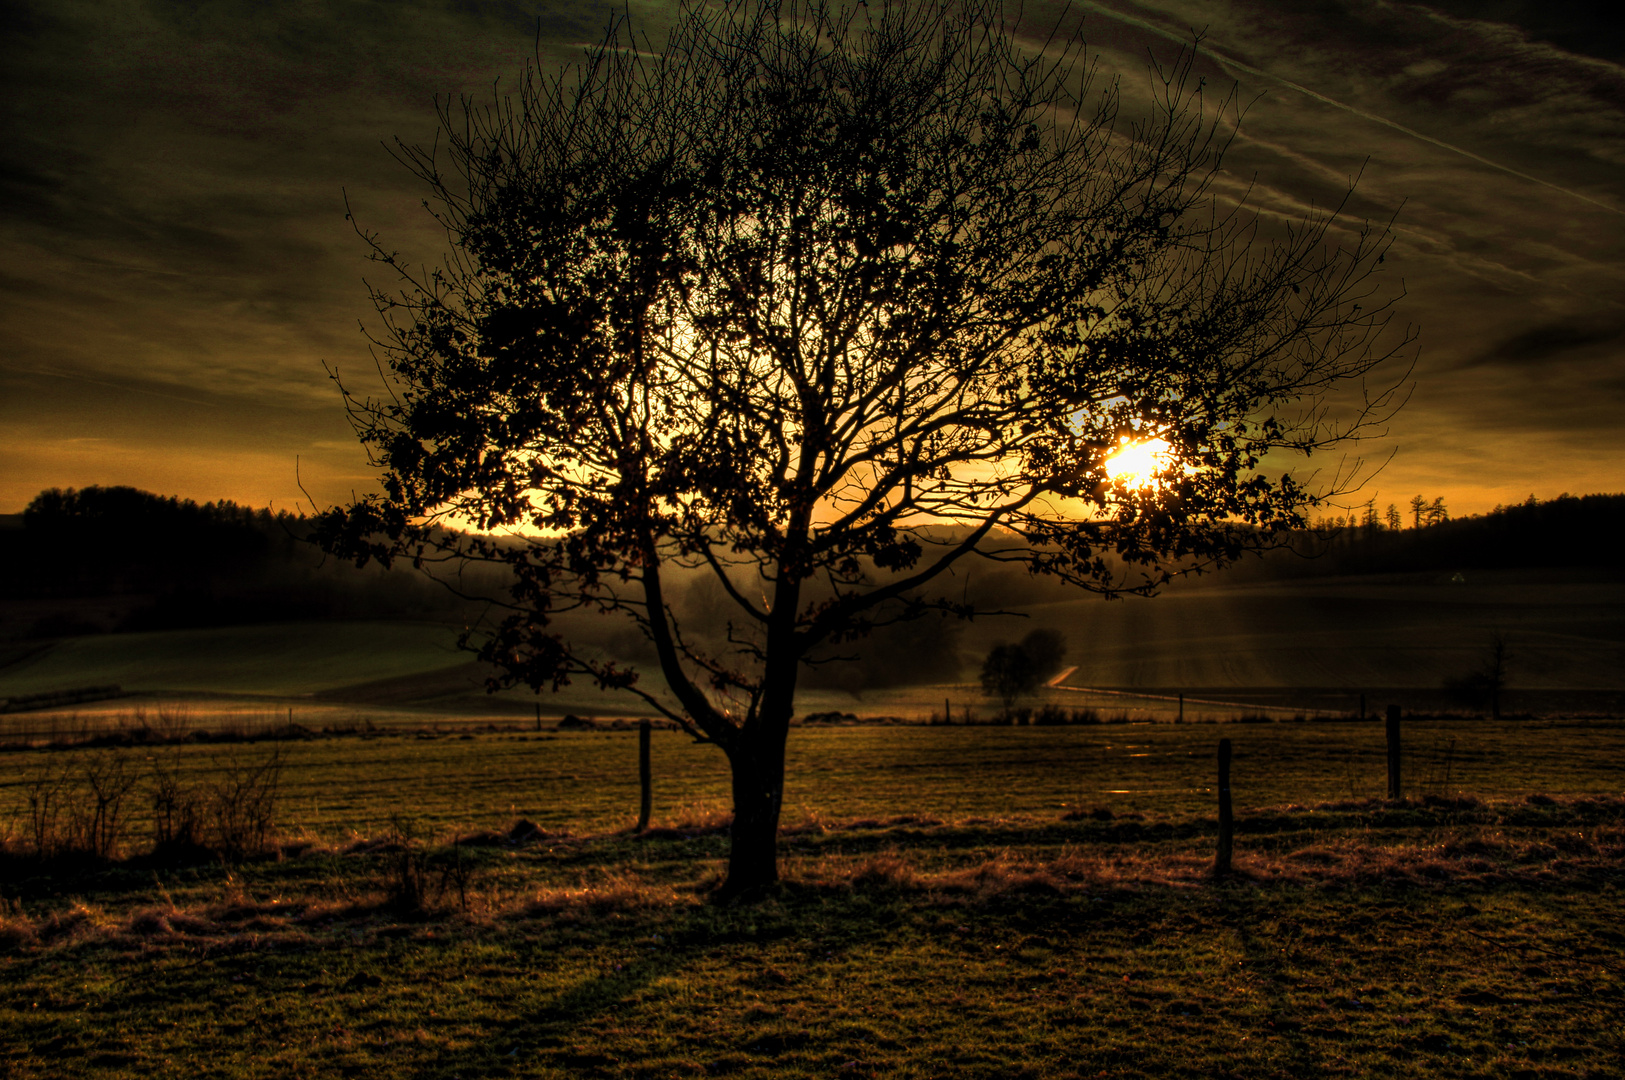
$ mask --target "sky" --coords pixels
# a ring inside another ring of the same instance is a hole
[[[394,139],[427,144],[437,132],[436,102],[509,85],[529,56],[554,69],[603,33],[610,6],[513,0],[304,0],[0,0],[0,69],[5,127],[0,139],[0,513],[18,511],[42,488],[124,483],[168,495],[292,509],[332,505],[375,484],[328,371],[365,390],[376,375],[362,330],[373,316],[365,281],[383,282],[346,214],[408,255],[431,260],[446,245],[420,207],[425,190],[388,152]],[[1199,32],[1209,86],[1235,88],[1246,112],[1226,162],[1225,191],[1250,190],[1250,203],[1274,221],[1339,202],[1357,176],[1348,219],[1395,223],[1384,279],[1418,338],[1407,404],[1360,454],[1377,472],[1353,501],[1443,497],[1457,516],[1533,496],[1625,491],[1625,37],[1601,2],[1496,0],[1403,4],[1365,0],[1112,0],[1074,4],[1091,54],[1136,97],[1148,56],[1166,63]],[[632,3],[633,22],[659,41],[675,5]],[[1062,10],[1047,0],[1029,0],[1024,11],[1036,29]]]

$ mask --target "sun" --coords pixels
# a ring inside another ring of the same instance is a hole
[[[1140,441],[1131,441],[1125,437],[1120,448],[1106,459],[1104,464],[1108,474],[1112,479],[1131,487],[1143,487],[1155,483],[1158,475],[1169,468],[1171,457],[1171,447],[1165,439],[1159,437]]]

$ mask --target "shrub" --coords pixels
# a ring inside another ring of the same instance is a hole
[[[285,756],[285,748],[278,746],[258,760],[246,760],[233,751],[222,761],[216,762],[220,775],[208,796],[208,813],[214,827],[213,841],[220,853],[230,859],[238,860],[268,851],[274,839],[276,806]]]
[[[128,822],[129,798],[141,778],[137,768],[132,768],[126,755],[117,753],[97,753],[81,757],[71,765],[59,765],[50,760],[39,766],[22,787],[28,815],[26,838],[35,857],[43,859],[62,855],[85,854],[109,859],[119,851]]]
[[[124,753],[98,753],[86,757],[80,762],[78,790],[68,806],[68,843],[71,850],[105,858],[116,856],[126,827],[129,798],[140,779],[138,771],[131,768]]]
[[[184,853],[203,848],[205,808],[202,793],[183,783],[178,752],[167,759],[155,757],[153,763],[152,790],[152,809],[154,828],[154,851],[160,853]]]

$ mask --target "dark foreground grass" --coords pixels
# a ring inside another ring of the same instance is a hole
[[[76,866],[11,861],[0,976],[0,1073],[9,1076],[744,1077],[1617,1076],[1625,1056],[1625,944],[1619,904],[1625,879],[1625,798],[1437,798],[1392,805],[1366,800],[1252,809],[1240,819],[1238,874],[1218,882],[1207,873],[1213,822],[1184,811],[806,821],[786,833],[783,889],[754,906],[719,907],[707,902],[726,841],[715,818],[672,823],[648,835],[471,835],[422,844],[397,830],[367,841],[295,844],[278,858],[232,867],[133,860]]]

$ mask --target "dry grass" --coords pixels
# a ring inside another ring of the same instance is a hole
[[[1235,888],[1345,892],[1371,888],[1436,889],[1531,887],[1615,879],[1625,867],[1625,798],[1556,799],[1541,796],[1517,801],[1459,800],[1446,804],[1329,803],[1259,812],[1265,821],[1306,826],[1329,814],[1346,825],[1348,815],[1372,815],[1377,827],[1317,829],[1302,843],[1298,832],[1239,839],[1233,873],[1215,881],[1207,839],[1151,844],[1076,837],[1056,843],[963,844],[987,823],[904,816],[833,821],[808,818],[788,827],[782,869],[785,895],[858,894],[902,898],[919,907],[997,908],[1026,897],[1121,896],[1164,890]],[[476,930],[534,920],[589,924],[616,916],[650,916],[704,907],[720,878],[712,863],[641,863],[652,850],[722,839],[727,816],[705,811],[638,835],[548,836],[523,821],[505,830],[460,831],[422,839],[401,828],[335,846],[303,840],[278,853],[289,865],[322,860],[337,868],[319,889],[248,884],[248,871],[229,871],[210,888],[177,900],[154,873],[155,895],[119,911],[87,900],[56,905],[0,899],[0,948],[17,954],[99,942],[127,951],[214,950],[305,943],[340,926],[369,931],[401,920]],[[1418,823],[1399,829],[1381,815],[1432,812]],[[481,854],[458,884],[448,874],[467,853]],[[1551,828],[1528,823],[1530,811],[1556,818]],[[1044,822],[996,822],[1042,832]],[[1471,812],[1471,820],[1451,823],[1452,811]]]
[[[219,1076],[336,1075],[740,1076],[766,1078],[877,1075],[1194,1077],[1222,1061],[1237,1075],[1543,1075],[1579,1078],[1617,1056],[1617,883],[1625,866],[1625,798],[1540,797],[1512,800],[1353,801],[1256,809],[1240,817],[1235,874],[1211,876],[1212,821],[1181,813],[1090,816],[798,816],[785,828],[782,889],[752,906],[714,904],[727,817],[701,805],[667,818],[662,832],[540,830],[527,820],[502,828],[384,828],[339,840],[314,838],[242,865],[153,866],[131,861],[23,886],[28,900],[0,902],[0,942],[10,986],[0,990],[0,1021],[17,1036],[0,1044],[0,1074],[37,1078],[165,1075],[175,1062],[205,1055]],[[439,887],[441,868],[461,853],[474,869],[463,891]],[[402,903],[401,866],[420,875],[411,904]]]

